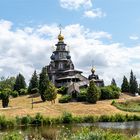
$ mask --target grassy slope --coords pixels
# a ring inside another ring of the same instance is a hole
[[[46,116],[55,117],[60,115],[65,111],[70,112],[74,115],[114,115],[115,113],[128,114],[135,114],[140,115],[140,113],[139,112],[135,113],[130,113],[118,110],[117,108],[111,105],[112,100],[98,101],[97,104],[87,104],[78,102],[74,102],[62,104],[58,103],[58,100],[56,100],[56,103],[52,105],[51,102],[41,102],[41,101],[40,97],[38,97],[34,98],[34,107],[32,110],[31,105],[31,98],[28,98],[28,96],[25,96],[21,97],[10,99],[9,108],[5,109],[3,109],[1,105],[1,100],[0,103],[0,115],[4,115],[8,117],[19,116],[27,115],[28,114],[33,115],[37,113],[40,113]],[[120,101],[124,101],[129,98],[139,98],[140,100],[140,97],[132,97],[127,95],[123,95],[120,100]]]

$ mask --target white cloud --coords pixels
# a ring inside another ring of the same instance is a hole
[[[109,33],[101,31],[97,32],[88,29],[81,25],[77,24],[72,25],[68,25],[61,31],[65,37],[65,42],[70,46],[71,56],[76,68],[82,69],[85,75],[90,74],[91,62],[93,59],[97,70],[97,74],[102,78],[103,78],[106,84],[109,84],[113,76],[119,84],[123,81],[122,80],[123,75],[129,75],[131,68],[137,76],[140,83],[140,76],[139,72],[140,66],[140,45],[128,48],[119,43],[108,43],[108,45],[103,43],[102,38],[106,38],[110,40],[111,36]],[[52,51],[51,50],[51,46],[57,44],[57,36],[59,32],[58,28],[55,24],[51,25],[42,25],[32,28],[33,27],[28,27],[17,29],[12,30],[12,23],[8,21],[0,20],[0,34],[1,32],[0,39],[0,76],[6,76],[17,75],[20,71],[25,76],[28,81],[35,68],[38,71],[40,71],[42,67],[49,64]]]
[[[60,3],[61,7],[72,10],[73,9],[77,9],[81,7],[85,7],[86,8],[87,7],[88,8],[92,7],[92,0],[60,0]]]
[[[138,40],[139,38],[139,37],[135,35],[131,35],[129,38],[129,39],[134,40]]]
[[[105,17],[107,15],[103,12],[102,11],[102,10],[98,8],[97,9],[89,10],[84,12],[84,16],[87,17],[92,18],[96,18],[99,17],[97,18]]]
[[[106,15],[106,13],[102,12],[102,10],[100,8],[92,9],[93,7],[93,0],[60,0],[60,6],[63,8],[71,10],[76,10],[82,7],[84,9],[83,12],[84,12],[83,16],[86,17],[91,18],[95,18],[99,17],[97,18],[105,17]]]

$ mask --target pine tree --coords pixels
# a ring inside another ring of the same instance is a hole
[[[131,69],[130,76],[130,83],[129,90],[132,94],[136,94],[134,93],[138,92],[138,86],[136,78],[136,75],[135,77],[132,70]]]
[[[38,89],[39,84],[38,77],[36,71],[37,70],[35,70],[30,80],[29,87],[28,86],[28,91],[30,94],[33,89]]]
[[[99,98],[99,91],[97,87],[93,81],[90,81],[89,88],[88,86],[87,93],[87,101],[90,103],[96,103]]]
[[[123,80],[123,82],[121,86],[121,91],[124,92],[129,92],[129,84],[127,79],[124,75]]]
[[[116,86],[117,86],[116,82],[114,78],[112,78],[111,85]]]
[[[134,82],[133,80],[134,84],[134,90],[135,88],[134,93],[136,93],[138,92],[138,85],[137,80],[135,75],[134,78]]]
[[[39,83],[39,92],[41,96],[42,101],[44,101],[45,103],[46,99],[45,92],[48,87],[49,81],[47,73],[47,68],[45,67],[43,67],[41,73],[40,72]]]
[[[16,78],[16,80],[14,86],[14,90],[18,91],[19,93],[21,89],[25,89],[26,88],[26,84],[25,79],[23,75],[19,73]]]

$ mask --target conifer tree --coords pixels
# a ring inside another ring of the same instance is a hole
[[[112,78],[111,85],[116,86],[117,86],[116,82],[114,78]]]
[[[30,80],[29,87],[28,86],[28,91],[30,94],[33,89],[38,89],[39,84],[38,77],[36,71],[37,70],[35,70]]]
[[[132,94],[136,94],[134,93],[138,92],[138,86],[136,78],[136,75],[135,77],[132,70],[131,69],[130,76],[130,83],[129,90]]]
[[[123,78],[123,82],[121,86],[121,91],[124,92],[129,92],[129,83],[126,77],[124,76]]]
[[[90,103],[96,103],[99,98],[99,91],[97,87],[94,82],[95,81],[90,81],[89,88],[88,86],[87,93],[87,101]]]
[[[16,80],[14,86],[14,90],[18,91],[19,93],[21,89],[25,89],[26,88],[26,84],[25,79],[23,75],[19,73],[16,78]]]
[[[55,86],[54,87],[53,83],[49,82],[48,86],[45,92],[45,95],[47,100],[52,102],[53,100],[54,102],[55,104],[55,100],[57,96],[57,92]]]
[[[39,92],[41,96],[42,101],[45,102],[46,100],[45,91],[46,91],[48,87],[49,81],[47,73],[47,68],[45,67],[43,67],[41,73],[40,72],[39,83]]]
[[[134,84],[134,90],[135,88],[134,93],[136,93],[138,92],[138,85],[137,80],[135,75],[134,78],[134,82],[133,80]]]

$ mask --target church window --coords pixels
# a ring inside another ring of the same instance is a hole
[[[63,53],[59,53],[59,58],[62,59],[63,57]]]
[[[59,63],[59,69],[63,69],[63,63]]]

